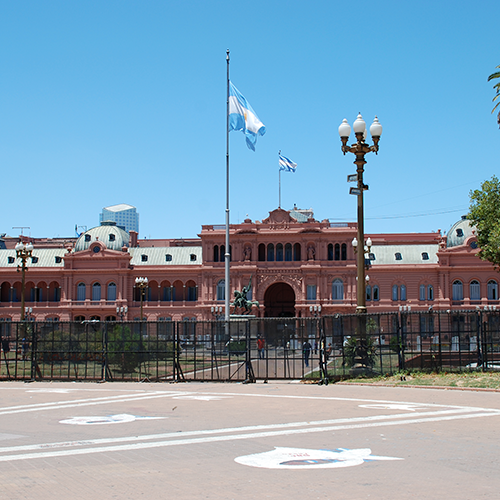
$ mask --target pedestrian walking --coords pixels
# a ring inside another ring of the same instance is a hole
[[[307,368],[309,365],[309,359],[312,347],[309,341],[305,341],[303,344],[303,351],[304,363]]]

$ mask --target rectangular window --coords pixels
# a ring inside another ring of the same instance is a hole
[[[80,284],[77,288],[77,301],[84,301],[86,298],[86,286],[82,284]]]
[[[479,301],[481,297],[480,296],[480,284],[477,282],[472,282],[470,285],[470,300],[475,301]]]
[[[196,301],[197,299],[197,287],[195,286],[190,286],[192,287],[188,287],[188,295],[187,300],[190,301]]]
[[[315,301],[316,299],[316,285],[307,285],[307,300],[310,301]]]

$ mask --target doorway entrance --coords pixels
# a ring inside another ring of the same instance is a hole
[[[279,282],[271,285],[266,291],[264,297],[265,317],[295,317],[295,294],[293,288],[289,285],[283,282]]]

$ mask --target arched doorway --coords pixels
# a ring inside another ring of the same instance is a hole
[[[271,285],[266,291],[264,295],[265,317],[295,317],[295,292],[291,286],[283,282],[279,282]]]

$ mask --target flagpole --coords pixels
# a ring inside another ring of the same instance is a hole
[[[226,202],[225,225],[225,334],[228,339],[230,334],[229,329],[230,307],[229,303],[230,289],[230,273],[229,269],[230,255],[229,228],[229,177],[229,101],[230,81],[229,76],[230,52],[228,48],[226,52],[227,70],[227,86],[226,119]]]
[[[281,170],[279,170],[279,207],[277,208],[281,208]]]
[[[279,207],[277,208],[281,208],[281,168],[279,168]],[[282,153],[281,152],[281,150],[280,150],[278,154]]]

